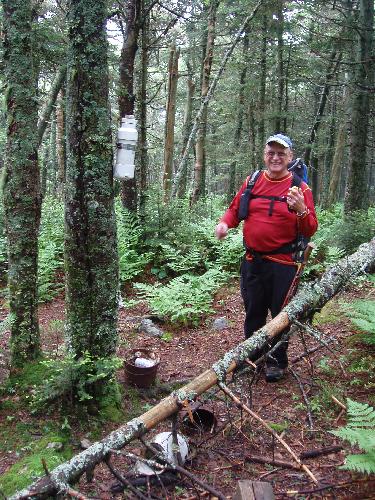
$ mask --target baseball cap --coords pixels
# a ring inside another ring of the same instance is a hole
[[[271,136],[267,139],[266,144],[268,144],[274,142],[275,142],[283,146],[283,147],[292,149],[292,143],[291,139],[287,136],[282,134],[276,134]]]

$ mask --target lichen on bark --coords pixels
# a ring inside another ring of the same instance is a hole
[[[67,160],[65,206],[65,232],[66,304],[67,312],[66,335],[68,347],[78,358],[87,352],[94,358],[111,357],[115,352],[117,341],[117,310],[118,264],[113,194],[112,151],[108,97],[107,43],[105,28],[107,13],[105,0],[71,0],[68,5],[69,40],[67,84]]]
[[[40,218],[40,207],[41,203],[37,151],[37,77],[34,67],[32,50],[34,33],[32,24],[33,14],[32,2],[28,0],[3,0],[4,55],[5,67],[7,130],[7,139],[5,157],[4,202],[6,230],[8,243],[8,279],[10,312],[14,318],[11,329],[11,367],[22,367],[25,361],[37,359],[40,354],[40,342],[37,312],[37,241]]]

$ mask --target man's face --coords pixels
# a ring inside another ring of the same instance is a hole
[[[264,152],[264,163],[268,170],[271,175],[277,177],[281,177],[287,173],[287,169],[288,165],[292,160],[292,153],[290,148],[286,148],[279,144],[274,142],[266,145]]]

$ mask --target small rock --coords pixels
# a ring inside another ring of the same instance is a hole
[[[219,317],[214,320],[212,324],[212,327],[214,330],[221,331],[227,328],[228,328],[229,324],[227,319],[225,318],[227,317]]]
[[[138,328],[140,332],[142,332],[152,337],[162,337],[164,333],[155,325],[151,319],[142,319],[142,320]]]
[[[63,448],[63,443],[59,442],[52,442],[47,444],[47,449],[54,449],[58,451],[61,451]]]
[[[88,439],[84,438],[80,441],[80,446],[82,449],[86,449],[90,447],[91,446],[91,442]]]

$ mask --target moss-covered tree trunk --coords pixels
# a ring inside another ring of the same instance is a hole
[[[32,19],[33,15],[31,0],[3,0],[4,57],[5,68],[7,124],[7,138],[5,162],[4,200],[7,239],[8,237],[8,277],[10,312],[14,317],[11,330],[11,362],[13,367],[23,366],[24,362],[36,359],[40,353],[40,344],[37,311],[37,240],[40,217],[40,187],[37,154],[37,117],[36,76],[34,69],[32,49],[33,43]]]
[[[68,345],[75,356],[80,357],[87,351],[93,359],[108,357],[114,354],[117,342],[116,324],[117,314],[118,265],[113,195],[112,153],[108,94],[107,42],[105,29],[107,12],[105,0],[70,0],[68,13],[69,31],[67,92],[67,154],[65,212],[65,249],[67,322],[66,329]]]

